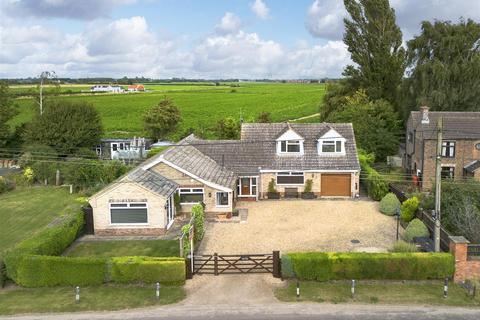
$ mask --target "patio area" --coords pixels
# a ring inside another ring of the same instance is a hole
[[[254,202],[238,202],[236,207],[248,209],[248,217],[245,223],[229,223],[213,222],[207,223],[207,232],[197,252],[208,254],[217,253],[222,254],[267,253],[277,249],[283,252],[308,251],[344,251],[385,252],[392,247],[396,236],[396,219],[382,214],[378,211],[378,202],[366,200],[269,200]]]

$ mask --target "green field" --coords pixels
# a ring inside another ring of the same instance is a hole
[[[79,208],[79,204],[75,202],[75,196],[69,194],[67,188],[43,187],[31,187],[8,192],[0,196],[0,257],[3,252],[50,223],[55,217],[59,216],[69,210]]]
[[[240,83],[240,87],[231,87],[227,85],[216,86],[208,83],[193,84],[189,83],[183,84],[147,84],[145,89],[153,91],[147,93],[125,94],[88,94],[65,96],[60,95],[56,98],[74,101],[85,100],[92,103],[99,111],[103,120],[105,137],[129,137],[143,135],[142,122],[142,117],[145,111],[155,105],[165,96],[171,98],[180,108],[182,115],[182,122],[172,139],[179,139],[191,128],[202,128],[205,136],[209,138],[215,138],[213,133],[209,129],[220,119],[229,116],[239,119],[242,114],[245,121],[253,121],[259,113],[265,111],[271,113],[273,121],[282,121],[294,119],[317,113],[325,91],[323,84],[292,84],[270,83]],[[20,108],[20,113],[12,122],[16,125],[29,121],[34,114],[33,102],[31,98],[21,98],[16,101]]]

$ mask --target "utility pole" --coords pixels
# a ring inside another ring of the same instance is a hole
[[[439,116],[437,123],[437,141],[436,160],[435,198],[435,217],[434,240],[434,244],[435,252],[440,252],[440,243],[441,221],[441,168],[442,150],[443,128],[443,117]]]

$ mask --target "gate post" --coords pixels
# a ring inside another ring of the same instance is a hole
[[[219,272],[218,274],[218,254],[216,253],[214,253],[214,275],[217,276],[218,276]]]
[[[192,267],[191,263],[191,259],[190,254],[188,254],[186,260],[185,258],[186,275],[186,279],[192,279],[193,277]]]
[[[273,251],[273,277],[277,278],[281,278],[281,265],[280,252],[278,251]]]

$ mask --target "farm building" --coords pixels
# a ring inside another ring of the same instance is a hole
[[[145,158],[152,142],[150,139],[143,138],[137,137],[127,139],[101,139],[101,143],[94,148],[99,158],[103,159],[120,160],[127,161],[141,159]]]
[[[120,93],[124,92],[124,91],[123,87],[119,86],[105,85],[94,85],[96,86],[92,86],[90,89],[91,92],[103,92]]]
[[[145,91],[145,87],[143,85],[139,84],[137,85],[129,85],[127,89],[128,92],[141,92]]]

